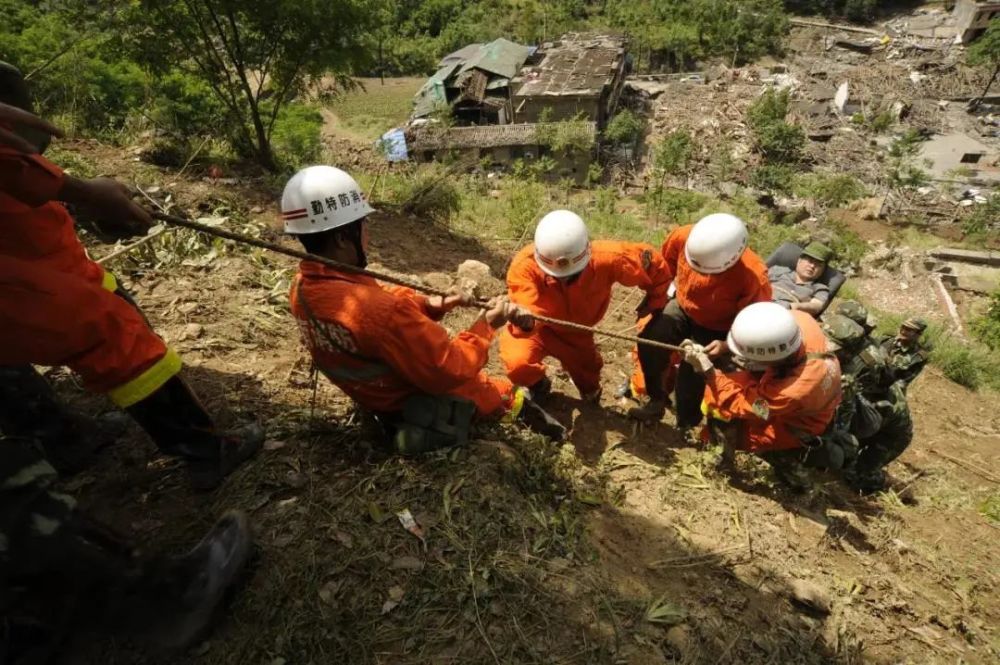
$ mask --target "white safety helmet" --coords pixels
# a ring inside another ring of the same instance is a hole
[[[569,277],[582,271],[588,265],[591,255],[591,251],[588,231],[584,222],[580,216],[568,210],[555,210],[544,216],[537,226],[534,238],[536,262],[543,271],[549,275],[559,278]]]
[[[343,170],[329,166],[312,166],[301,170],[290,179],[284,189],[281,202],[281,209],[285,232],[291,234],[308,234],[321,232],[347,225],[373,212],[357,182]]]
[[[745,224],[736,216],[724,213],[716,213],[704,217],[694,225],[685,245],[685,255],[688,262],[697,272],[704,274],[717,274],[723,272],[737,263],[748,245],[749,236]]]
[[[751,303],[736,316],[726,342],[730,349],[738,358],[756,363],[772,363],[788,358],[797,352],[802,344],[802,335],[798,324],[790,311],[777,303],[769,302]]]

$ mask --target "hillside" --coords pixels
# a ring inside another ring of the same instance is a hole
[[[680,438],[668,423],[637,431],[608,396],[600,408],[560,396],[554,411],[574,426],[571,443],[559,448],[497,429],[482,432],[474,446],[417,460],[390,459],[371,450],[343,395],[322,380],[312,388],[307,361],[287,314],[285,291],[295,265],[283,258],[207,243],[179,230],[115,266],[158,328],[185,357],[190,377],[211,408],[267,422],[270,439],[258,462],[238,474],[214,497],[191,495],[177,463],[165,463],[136,430],[102,456],[99,466],[67,482],[97,514],[138,533],[148,548],[188,542],[224,507],[249,511],[261,546],[259,559],[247,589],[211,640],[174,663],[532,663],[657,663],[994,662],[1000,653],[996,528],[978,509],[997,493],[1000,398],[991,393],[968,393],[931,368],[913,387],[916,443],[892,469],[894,491],[873,499],[854,498],[830,476],[814,501],[799,500],[774,487],[762,466],[746,459],[733,480],[714,471],[713,453]],[[275,217],[274,193],[250,178],[231,185],[142,166],[99,144],[78,141],[62,148],[94,169],[154,189],[156,199],[227,218],[227,227],[268,234]],[[375,218],[373,236],[375,264],[433,281],[468,257],[484,261],[498,274],[512,249],[489,229],[473,238],[414,217],[382,213]],[[627,347],[604,343],[606,385],[616,384],[630,367]],[[124,646],[81,644],[93,662],[130,662],[134,655]],[[620,294],[605,325],[618,331],[629,327],[632,294]],[[827,617],[792,601],[796,587],[818,595],[832,610]],[[403,529],[393,513],[408,508],[424,529],[423,542]],[[66,375],[61,391],[92,410],[103,404],[82,396]],[[465,322],[459,315],[447,322],[454,331]],[[555,389],[575,395],[563,378]]]

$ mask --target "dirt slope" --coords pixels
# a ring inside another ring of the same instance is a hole
[[[830,476],[815,500],[797,499],[774,487],[762,466],[744,458],[734,479],[715,473],[713,453],[685,439],[666,422],[641,431],[624,419],[609,394],[631,368],[627,345],[604,344],[606,401],[601,407],[581,405],[565,377],[556,372],[555,413],[574,426],[572,444],[561,449],[493,428],[472,448],[410,462],[372,454],[344,396],[321,381],[314,390],[283,295],[295,265],[282,258],[195,245],[183,261],[118,266],[158,330],[184,355],[190,378],[209,406],[229,422],[254,416],[269,426],[269,448],[214,496],[191,494],[178,463],[160,458],[137,429],[102,455],[95,467],[65,483],[91,509],[153,549],[186,545],[225,507],[243,508],[256,524],[261,553],[255,573],[215,637],[191,653],[162,659],[172,663],[655,663],[996,662],[1000,655],[1000,555],[995,545],[1000,530],[977,512],[978,504],[998,486],[941,455],[954,457],[993,476],[1000,475],[1000,400],[994,395],[970,394],[929,369],[912,390],[917,442],[891,469],[897,492],[875,499],[854,498]],[[381,216],[373,227],[375,261],[411,275],[448,272],[464,259],[477,258],[499,271],[508,257],[500,251],[415,220]],[[250,229],[273,221],[273,210],[257,185],[227,187],[147,175],[189,207],[204,199],[225,200]],[[144,661],[127,645],[83,642],[77,663]],[[619,293],[605,326],[619,332],[631,326],[635,294]],[[101,399],[83,396],[69,376],[53,372],[64,396],[92,413],[108,407]],[[407,508],[426,530],[424,543],[402,529],[392,513]],[[793,603],[791,588],[817,595],[829,614]],[[127,162],[104,169],[127,176]],[[456,328],[468,320],[468,312],[448,320]],[[183,233],[171,247],[188,247]]]

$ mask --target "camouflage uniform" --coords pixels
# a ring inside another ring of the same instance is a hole
[[[884,485],[884,468],[904,451],[913,440],[913,424],[905,393],[906,387],[924,366],[897,348],[895,357],[892,349],[900,344],[893,338],[876,342],[866,335],[862,348],[846,365],[843,372],[853,374],[856,385],[857,397],[854,401],[856,412],[852,416],[851,429],[859,441],[860,451],[855,463],[844,469],[845,479],[855,488],[866,493],[880,490]],[[837,311],[869,331],[875,324],[865,308],[855,301],[848,301],[838,306]],[[861,410],[870,417],[858,417]]]
[[[903,382],[906,388],[921,373],[929,360],[929,347],[918,340],[911,344],[906,343],[897,336],[883,338],[880,344],[881,348],[888,355],[895,380]],[[909,329],[921,334],[926,330],[927,323],[918,317],[905,320],[901,327]]]

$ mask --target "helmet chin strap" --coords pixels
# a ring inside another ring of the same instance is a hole
[[[366,253],[363,247],[362,236],[363,236],[362,225],[364,222],[364,218],[353,222],[350,226],[350,238],[354,245],[358,261],[357,265],[361,268],[366,268],[368,264]]]

